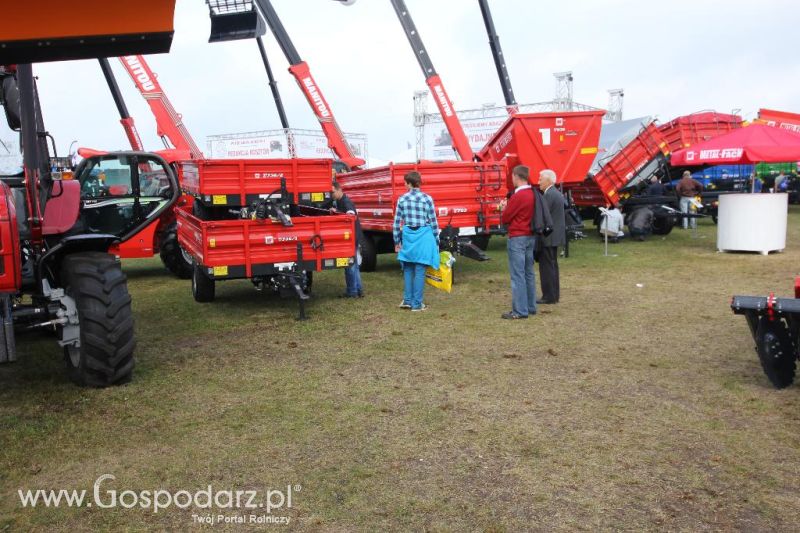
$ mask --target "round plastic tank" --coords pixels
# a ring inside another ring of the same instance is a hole
[[[717,238],[717,248],[721,251],[748,251],[759,252],[765,255],[772,251],[781,251],[785,248],[787,227],[788,194],[784,193],[724,194],[719,195]]]

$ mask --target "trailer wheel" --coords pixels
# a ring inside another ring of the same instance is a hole
[[[180,247],[177,235],[177,220],[166,226],[162,236],[160,248],[160,257],[165,267],[173,274],[182,279],[188,279],[192,276],[193,270],[193,264],[191,256]]]
[[[755,339],[757,351],[761,365],[768,378],[775,388],[782,389],[792,384],[794,380],[797,355],[787,327],[782,321],[770,321],[768,317],[761,317],[758,323]]]
[[[666,217],[657,217],[653,219],[652,228],[653,234],[658,235],[668,235],[673,229],[676,224],[676,218],[672,216],[668,216]]]
[[[205,303],[214,301],[215,296],[215,280],[211,278],[205,273],[203,268],[195,262],[193,266],[192,285],[192,294],[196,302]]]
[[[61,279],[64,285],[66,295],[74,299],[78,314],[80,331],[80,346],[65,346],[64,356],[69,378],[80,386],[105,387],[130,381],[135,363],[133,354],[135,346],[134,325],[126,278],[119,263],[113,255],[100,252],[71,253],[64,258],[61,268]]]
[[[364,235],[360,242],[362,261],[360,267],[360,271],[365,272],[374,272],[376,268],[377,260],[376,244],[373,238],[368,235]]]
[[[486,251],[488,247],[490,241],[491,235],[476,235],[471,237],[471,243],[483,251]]]
[[[211,220],[211,209],[204,204],[199,199],[195,199],[192,204],[192,215],[201,220]]]

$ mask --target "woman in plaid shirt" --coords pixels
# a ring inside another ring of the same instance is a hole
[[[438,245],[439,229],[432,197],[420,191],[421,177],[418,172],[412,171],[403,176],[408,192],[399,198],[395,212],[393,231],[395,250],[402,265],[404,274],[404,296],[399,308],[415,311],[423,311],[428,307],[423,303],[426,266],[439,269],[439,252]]]

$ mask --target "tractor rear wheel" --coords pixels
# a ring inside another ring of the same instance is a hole
[[[134,325],[126,277],[122,271],[119,261],[112,255],[100,252],[85,252],[66,255],[61,267],[61,278],[67,295],[75,301],[79,322],[79,346],[66,346],[64,350],[66,367],[71,380],[82,386],[105,387],[130,381],[135,363],[133,354],[135,346]]]
[[[213,301],[215,297],[215,280],[209,277],[204,271],[203,267],[196,263],[193,264],[192,286],[192,293],[196,302],[205,303]]]
[[[192,276],[193,268],[192,258],[179,245],[177,233],[177,221],[174,221],[166,227],[162,235],[160,246],[160,257],[165,267],[172,273],[181,279],[188,279]]]
[[[797,354],[786,325],[782,321],[776,320],[772,321],[767,317],[760,317],[756,331],[756,348],[762,368],[773,386],[779,389],[787,387],[794,382]]]
[[[377,253],[375,240],[370,235],[364,235],[360,242],[360,249],[362,261],[360,267],[360,271],[365,272],[375,272],[377,261]]]

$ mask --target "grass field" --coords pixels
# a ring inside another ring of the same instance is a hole
[[[792,207],[787,252],[769,256],[716,253],[714,225],[702,220],[698,234],[677,230],[667,237],[611,246],[614,257],[603,257],[601,243],[594,237],[573,244],[571,257],[561,262],[563,302],[526,321],[500,321],[510,302],[504,239],[491,242],[489,263],[458,261],[456,287],[451,295],[427,289],[428,313],[398,311],[402,283],[394,256],[382,256],[377,272],[363,275],[367,296],[362,300],[339,300],[344,281],[340,272],[317,275],[309,322],[295,322],[295,303],[255,292],[247,281],[220,284],[216,303],[201,305],[192,301],[189,283],[165,276],[158,259],[125,263],[137,321],[138,364],[132,384],[104,390],[79,389],[66,382],[58,349],[52,339],[19,339],[21,361],[0,368],[0,531],[163,530],[199,528],[191,514],[205,514],[205,509],[177,509],[21,508],[17,489],[90,489],[99,475],[114,474],[102,490],[229,490],[294,489],[292,507],[272,512],[291,519],[290,528],[310,531],[453,530],[506,531],[563,529],[797,530],[800,513],[800,387],[774,391],[760,369],[744,319],[730,313],[731,294],[789,293],[800,262],[800,209]],[[211,514],[248,515],[254,511],[217,509]],[[218,524],[216,529],[241,529],[249,526]]]

